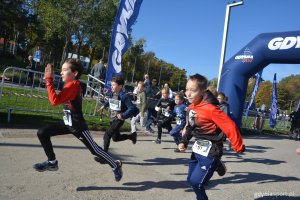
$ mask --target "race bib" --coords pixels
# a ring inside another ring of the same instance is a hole
[[[180,118],[178,117],[176,117],[176,123],[177,125],[181,125],[181,121],[182,122]]]
[[[207,157],[212,146],[212,145],[211,141],[207,140],[199,140],[195,141],[195,142],[192,148],[192,150],[193,152],[201,155]]]
[[[162,114],[167,117],[171,116],[170,115],[167,109],[163,108],[162,109]]]
[[[63,110],[64,114],[63,118],[65,125],[72,126],[72,121],[71,114],[70,110]]]
[[[110,97],[109,102],[109,108],[114,111],[121,111],[121,101],[115,99],[111,99]]]

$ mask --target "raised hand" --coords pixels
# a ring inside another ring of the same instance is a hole
[[[54,76],[53,65],[48,63],[45,68],[45,72],[44,77],[45,79],[50,78],[54,78]]]

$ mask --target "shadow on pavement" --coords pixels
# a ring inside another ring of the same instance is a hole
[[[233,172],[229,173],[234,175],[218,179],[212,180],[211,179],[208,185],[208,188],[210,188],[214,187],[219,184],[233,184],[250,183],[252,182],[257,184],[261,184],[275,182],[280,182],[295,181],[299,181],[300,179],[296,177],[285,177],[276,175],[259,173],[255,173],[249,172],[251,173],[245,172]]]
[[[177,189],[186,189],[185,192],[193,192],[192,188],[188,185],[186,181],[160,181],[156,182],[152,181],[144,181],[142,182],[131,182],[123,183],[124,187],[103,187],[95,186],[79,187],[78,186],[77,191],[82,191],[101,190],[117,190],[136,191],[144,191],[155,188],[166,189],[174,190]]]
[[[156,159],[151,159],[145,160],[141,162],[129,162],[125,161],[123,162],[124,164],[137,165],[147,166],[158,165],[181,165],[188,164],[188,158],[154,158]]]

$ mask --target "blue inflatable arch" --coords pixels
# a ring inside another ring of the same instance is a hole
[[[256,37],[236,54],[227,61],[223,66],[220,79],[219,90],[225,93],[229,100],[230,109],[232,113],[232,117],[239,127],[241,126],[243,112],[246,93],[249,78],[264,68],[271,63],[300,64],[300,31],[293,31],[291,32],[265,33],[261,34]]]

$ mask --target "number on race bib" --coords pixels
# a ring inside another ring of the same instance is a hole
[[[192,150],[193,152],[201,155],[207,157],[212,146],[212,142],[208,140],[199,140],[195,141],[195,142],[192,148]]]
[[[72,126],[72,119],[70,110],[63,110],[64,114],[63,118],[65,125]]]

